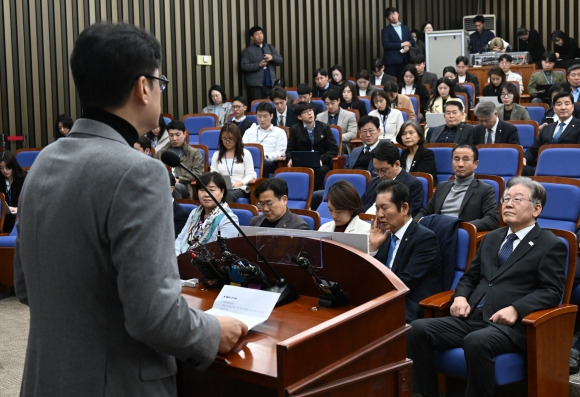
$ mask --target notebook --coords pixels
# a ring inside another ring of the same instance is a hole
[[[437,127],[446,124],[445,120],[444,115],[443,113],[425,113],[426,124],[431,128]]]
[[[479,102],[479,103],[486,102],[492,102],[497,106],[501,105],[500,104],[496,96],[480,96],[479,98],[478,96]]]
[[[536,97],[540,99],[545,103],[551,104],[551,97],[550,92],[549,92],[552,86],[552,84],[541,84],[536,86],[537,92]]]
[[[314,168],[320,168],[320,153],[317,151],[291,151],[292,166]]]
[[[232,190],[233,189],[231,180],[231,176],[229,175],[223,175],[222,173],[222,176],[225,182],[226,186],[228,190]]]

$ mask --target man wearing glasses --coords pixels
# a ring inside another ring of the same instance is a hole
[[[262,215],[253,217],[249,222],[249,226],[253,226],[273,228],[280,228],[310,230],[307,222],[298,215],[292,213],[287,207],[288,197],[288,187],[286,181],[280,178],[269,178],[259,184],[254,192],[255,196],[258,201],[257,206],[261,211]]]
[[[247,103],[246,99],[242,96],[237,96],[233,98],[231,108],[233,117],[229,120],[237,125],[243,138],[246,130],[253,126],[255,123],[248,119],[245,113],[247,109]]]
[[[183,297],[174,250],[174,229],[168,173],[164,164],[132,149],[138,138],[157,126],[161,109],[161,93],[169,81],[159,74],[162,50],[160,44],[151,34],[131,25],[98,23],[85,29],[76,40],[69,62],[83,111],[67,137],[46,147],[37,158],[24,186],[19,207],[19,231],[15,251],[15,291],[18,299],[30,307],[30,327],[26,360],[21,390],[22,395],[69,396],[176,396],[176,357],[200,371],[213,363],[218,352],[226,354],[247,331],[247,327],[234,318],[213,316],[190,308]]]
[[[542,230],[536,222],[546,202],[546,191],[540,184],[525,177],[513,177],[509,182],[501,201],[503,219],[507,226],[492,231],[485,236],[468,270],[460,280],[451,299],[450,316],[430,319],[420,319],[412,322],[406,340],[408,357],[413,360],[413,392],[428,396],[439,396],[434,361],[434,350],[446,350],[457,347],[463,347],[467,368],[467,385],[466,396],[493,396],[495,380],[495,356],[505,353],[526,351],[526,331],[521,319],[533,312],[558,305],[563,295],[567,249],[564,243],[549,231]]]
[[[156,159],[161,159],[162,153],[166,151],[171,151],[178,155],[181,163],[194,172],[198,176],[204,172],[204,160],[199,150],[186,143],[186,128],[183,122],[179,120],[172,120],[167,126],[169,139],[169,143],[160,149],[156,154]],[[193,177],[181,167],[173,168],[173,173],[176,179],[176,187],[174,193],[174,198],[179,198],[192,199],[193,190],[191,184]]]

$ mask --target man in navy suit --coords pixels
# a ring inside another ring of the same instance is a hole
[[[499,143],[520,144],[517,128],[512,124],[503,121],[499,119],[496,107],[492,102],[483,102],[478,104],[474,110],[474,113],[480,124],[475,127],[473,137],[474,145]]]
[[[411,195],[408,188],[400,182],[395,180],[386,180],[379,183],[376,189],[376,209],[377,219],[372,223],[369,238],[369,253],[387,266],[410,288],[410,292],[406,297],[406,320],[409,324],[413,320],[423,317],[419,302],[425,298],[443,290],[440,262],[440,252],[435,234],[429,229],[414,221],[410,213],[410,207]]]
[[[434,360],[434,350],[445,350],[458,347],[463,347],[467,368],[467,385],[466,396],[492,396],[495,382],[495,356],[505,353],[526,351],[526,331],[521,319],[533,312],[558,305],[563,295],[567,249],[565,244],[550,232],[541,229],[536,222],[546,202],[546,191],[540,184],[525,177],[514,177],[510,181],[502,200],[502,216],[507,226],[488,233],[484,238],[468,270],[460,280],[451,299],[450,316],[413,321],[406,340],[408,357],[413,360],[413,392],[429,396],[439,396]]]
[[[522,175],[530,176],[535,174],[535,168],[537,163],[538,153],[541,146],[549,144],[580,144],[580,120],[573,117],[574,105],[574,100],[572,95],[568,92],[560,92],[554,96],[553,100],[555,116],[557,116],[556,122],[546,125],[537,137],[532,145],[528,148],[524,154],[524,167]]]
[[[405,171],[401,166],[399,158],[399,152],[398,148],[388,142],[380,141],[375,148],[371,151],[371,155],[374,172],[377,176],[367,184],[367,188],[361,199],[363,206],[361,211],[374,214],[376,207],[374,206],[377,194],[376,189],[380,182],[386,180],[396,180],[407,186],[410,192],[411,198],[409,202],[410,208],[409,213],[414,216],[420,211],[423,200],[423,186],[419,180]]]
[[[383,59],[383,63],[386,67],[386,71],[389,75],[399,77],[401,69],[409,62],[409,50],[415,43],[411,35],[410,29],[405,25],[401,24],[399,20],[399,13],[396,7],[387,7],[384,12],[385,18],[389,20],[390,24],[382,29],[381,33],[382,45],[385,51]]]
[[[443,106],[444,112],[445,124],[429,129],[427,133],[426,140],[429,143],[445,143],[468,144],[473,144],[473,138],[474,126],[471,125],[464,122],[465,115],[463,103],[460,99],[450,99]]]
[[[272,123],[275,126],[283,126],[292,127],[298,120],[295,115],[294,110],[292,106],[288,106],[288,100],[287,93],[285,89],[281,87],[275,87],[272,91],[270,99],[271,99],[273,103],[276,110]]]

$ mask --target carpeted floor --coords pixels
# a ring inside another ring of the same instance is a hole
[[[18,302],[15,297],[11,297],[0,300],[0,397],[15,397],[19,396],[20,387],[28,335],[29,323],[29,312],[28,307]]]

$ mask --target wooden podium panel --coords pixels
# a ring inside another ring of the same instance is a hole
[[[388,268],[368,255],[344,245],[329,240],[320,240],[323,267],[319,272],[322,277],[338,282],[350,301],[350,306],[339,308],[318,308],[318,290],[304,270],[294,265],[270,263],[275,270],[300,292],[297,301],[275,308],[268,320],[255,328],[226,356],[218,358],[205,373],[200,373],[183,363],[180,368],[179,382],[180,396],[228,396],[236,394],[256,396],[411,396],[411,362],[406,358],[405,333],[408,327],[405,323],[405,295],[409,290]],[[219,291],[184,287],[183,294],[190,306],[202,310],[210,309]],[[229,250],[252,261],[257,256],[242,238],[227,240]],[[182,278],[193,278],[197,271],[189,262],[187,255],[182,255],[179,261]],[[287,236],[275,236],[276,246],[285,247],[284,240],[294,238]],[[216,243],[206,246],[220,257]],[[274,279],[264,264],[259,263],[268,277]]]

